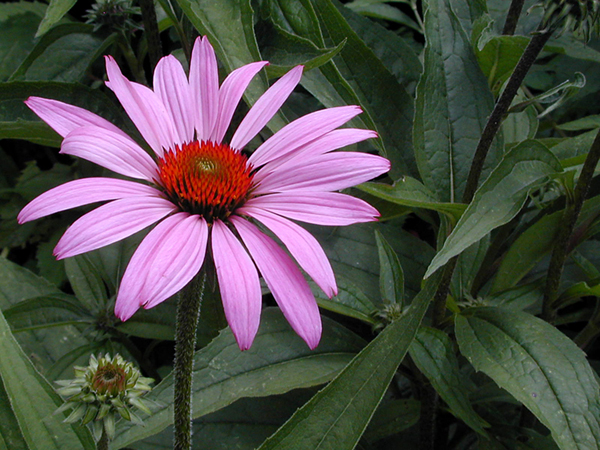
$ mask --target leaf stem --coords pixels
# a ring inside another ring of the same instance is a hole
[[[512,0],[506,19],[502,33],[504,35],[513,35],[516,29],[517,25],[525,0]]]
[[[174,374],[174,450],[191,450],[191,397],[193,361],[196,339],[196,333],[206,277],[204,271],[193,279],[180,293],[177,311]]]
[[[595,309],[592,317],[583,329],[574,339],[574,341],[581,349],[585,351],[588,346],[597,338],[600,333],[600,302],[596,301]]]
[[[153,0],[139,0],[142,14],[142,19],[144,26],[145,34],[148,45],[151,67],[155,67],[162,55],[162,48],[160,39],[158,26],[155,8]]]
[[[587,155],[580,175],[575,188],[571,205],[567,206],[561,222],[561,227],[558,231],[551,257],[544,293],[542,317],[548,321],[553,321],[556,313],[554,309],[554,304],[558,296],[558,291],[565,261],[570,250],[569,242],[586,196],[596,167],[600,158],[600,130],[595,138]]]

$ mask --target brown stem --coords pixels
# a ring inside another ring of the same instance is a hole
[[[160,40],[159,31],[155,8],[153,0],[139,0],[142,14],[142,19],[144,26],[145,34],[148,45],[151,67],[155,67],[162,55],[162,48]]]
[[[566,208],[557,237],[556,237],[548,271],[544,293],[542,317],[548,321],[552,321],[555,317],[554,304],[557,298],[560,281],[565,262],[569,251],[569,243],[576,223],[589,188],[595,169],[600,158],[600,131],[599,131],[587,155],[580,175],[574,191],[572,204]]]
[[[516,29],[519,18],[524,4],[524,0],[512,0],[506,19],[503,30],[502,35],[513,35]]]

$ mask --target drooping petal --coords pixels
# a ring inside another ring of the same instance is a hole
[[[357,129],[346,128],[334,130],[298,148],[293,152],[281,157],[267,163],[258,170],[254,177],[254,182],[260,182],[266,175],[275,171],[286,170],[301,165],[317,156],[372,138],[376,138],[378,135],[375,131],[362,129]]]
[[[316,301],[306,281],[298,268],[287,254],[270,238],[260,231],[257,227],[246,220],[236,217],[230,217],[231,221],[240,235],[284,315],[292,327],[311,349],[315,349],[320,340],[322,327],[319,311]]]
[[[158,169],[156,164],[150,156],[136,143],[130,138],[96,126],[84,126],[74,130],[66,136],[61,146],[61,153],[79,157],[95,163],[115,172],[130,177],[152,181],[158,178]]]
[[[187,77],[179,61],[173,55],[169,55],[160,59],[154,71],[153,87],[156,94],[165,107],[174,125],[176,134],[176,143],[180,144],[194,140],[194,111],[190,89]]]
[[[277,170],[264,177],[259,184],[255,191],[256,195],[273,192],[302,191],[306,192],[331,191],[344,189],[370,180],[390,170],[390,162],[380,156],[357,152],[331,152],[311,159],[304,164],[285,170]]]
[[[275,114],[292,92],[299,82],[302,74],[303,66],[297,66],[292,69],[269,88],[256,102],[242,121],[233,136],[230,145],[232,148],[241,150],[248,142],[256,136]]]
[[[237,210],[241,214],[245,214],[258,220],[273,232],[283,243],[305,272],[310,276],[329,298],[337,294],[337,288],[333,271],[328,259],[320,244],[309,232],[289,220],[269,212],[263,209],[250,207],[244,207]]]
[[[175,142],[174,125],[165,107],[154,92],[145,86],[130,81],[123,76],[117,62],[110,56],[106,56],[106,68],[109,81],[107,85],[115,94],[123,107],[146,141],[159,157],[163,155],[163,148],[171,148]]]
[[[283,156],[337,128],[355,117],[363,111],[359,106],[344,106],[340,107],[330,108],[317,111],[298,118],[284,127],[266,141],[250,156],[249,161],[255,168],[275,159]]]
[[[81,217],[70,226],[63,235],[54,250],[54,255],[59,259],[73,256],[99,248],[128,237],[165,217],[167,215],[176,211],[177,207],[166,199],[154,197],[132,197],[117,200],[97,208]]]
[[[219,283],[219,287],[226,317],[232,331],[241,350],[249,349],[258,330],[261,310],[261,291],[258,273],[252,261],[236,236],[218,219],[213,224],[211,241],[215,266]]]
[[[219,111],[219,89],[218,66],[214,50],[206,36],[197,38],[192,51],[192,55],[190,65],[190,84],[194,107],[197,112],[195,120],[198,140],[208,140],[212,134],[217,118]]]
[[[292,219],[314,224],[332,226],[342,226],[365,222],[375,221],[379,215],[377,210],[364,201],[348,195],[335,192],[287,192],[275,194],[265,195],[248,200],[243,207],[257,207]]]
[[[221,86],[219,93],[219,113],[212,134],[209,139],[220,144],[229,126],[234,113],[244,92],[253,78],[268,62],[264,61],[260,61],[245,65],[235,70],[229,74]]]
[[[184,287],[199,271],[204,261],[208,236],[208,226],[202,217],[185,213],[177,213],[167,218],[160,223],[145,237],[132,257],[123,276],[117,297],[115,308],[115,314],[123,321],[127,320],[142,306],[147,309],[153,307],[167,299]]]
[[[55,100],[36,97],[29,97],[24,103],[60,135],[64,137],[72,131],[82,126],[90,125],[94,125],[121,135],[127,136],[123,131],[105,119],[87,110]]]
[[[18,215],[18,220],[20,224],[40,218],[58,212],[88,204],[103,201],[134,197],[161,197],[162,193],[153,187],[130,181],[108,178],[86,178],[68,182],[49,190],[37,197],[25,206]]]

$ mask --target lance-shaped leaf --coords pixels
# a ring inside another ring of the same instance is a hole
[[[519,311],[488,307],[466,309],[456,320],[456,333],[460,350],[477,370],[485,373],[524,405],[550,430],[555,441],[562,450],[597,450],[600,446],[600,388],[594,374],[583,353],[571,340],[549,324],[533,316]]]
[[[425,30],[426,44],[424,58],[424,71],[417,87],[413,140],[418,168],[425,185],[433,191],[441,202],[461,201],[473,155],[487,118],[493,107],[493,98],[485,78],[473,53],[470,42],[447,0],[428,0],[425,18]],[[501,139],[496,138],[488,154],[484,175],[497,164],[502,152]]]
[[[335,376],[364,344],[359,337],[332,321],[324,318],[322,341],[315,351],[311,351],[295,333],[277,309],[273,308],[263,311],[260,328],[250,350],[241,353],[229,328],[223,332],[208,345],[195,354],[192,391],[193,417],[196,418],[218,410],[243,397],[259,397],[285,393],[293,389],[323,384]],[[127,423],[120,426],[114,441],[116,449],[157,433],[173,423],[173,377],[169,374],[147,397],[159,403],[160,407],[153,410],[153,414],[144,420],[145,427],[138,427]]]
[[[501,162],[475,194],[474,198],[439,252],[434,258],[427,271],[426,277],[430,275],[452,258],[485,236],[494,229],[510,221],[522,208],[531,190],[537,187],[550,176],[563,170],[560,163],[552,153],[543,145],[536,141],[524,141],[507,153]]]
[[[380,183],[364,183],[358,186],[359,189],[381,199],[401,205],[416,208],[421,208],[433,210],[447,215],[454,223],[458,220],[466,208],[466,205],[459,203],[446,203],[438,201],[435,195],[425,186],[419,181],[411,177],[403,176],[392,185]]]
[[[419,293],[401,318],[393,322],[376,338],[356,356],[348,366],[325,388],[316,395],[270,438],[258,450],[279,450],[304,449],[318,450],[329,449],[350,450],[355,447],[382,398],[398,366],[402,361],[414,337],[437,286],[437,276],[426,282],[424,289]]]
[[[67,424],[62,422],[66,416],[64,414],[53,415],[57,408],[64,402],[48,382],[35,369],[12,335],[4,317],[0,312],[0,381],[9,400],[12,411],[19,424],[20,433],[30,449],[65,450],[95,449],[91,435],[87,429],[76,424]]]
[[[76,0],[50,0],[50,3],[36,33],[36,38],[44,34],[63,18],[68,11],[76,4]]]
[[[401,264],[396,253],[380,232],[376,231],[375,235],[378,249],[380,269],[380,291],[383,301],[402,305],[404,298],[404,276]]]
[[[441,397],[448,405],[452,413],[463,421],[470,427],[482,435],[487,436],[484,428],[489,426],[474,410],[468,398],[469,392],[461,374],[451,340],[443,331],[428,327],[421,327],[409,350],[411,357],[421,372],[427,377]]]

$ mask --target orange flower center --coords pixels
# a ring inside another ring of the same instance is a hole
[[[225,144],[216,144],[212,142],[195,141],[165,152],[164,156],[158,160],[160,182],[169,198],[183,210],[193,214],[200,214],[210,223],[215,219],[225,219],[247,199],[249,191],[252,185],[252,167],[247,162],[247,158],[239,152],[235,151]]]

